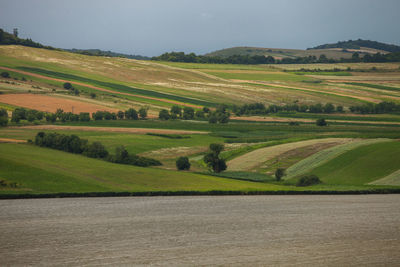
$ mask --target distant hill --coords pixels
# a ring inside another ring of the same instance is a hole
[[[320,45],[312,48],[308,48],[308,50],[319,49],[330,49],[334,48],[349,49],[358,49],[367,48],[380,50],[388,52],[400,52],[400,46],[391,44],[387,44],[375,41],[358,39],[358,40],[339,41],[338,43]]]
[[[211,56],[227,58],[234,55],[251,56],[261,55],[264,56],[271,56],[276,59],[314,56],[318,57],[323,54],[328,58],[336,59],[337,60],[343,58],[351,58],[353,53],[357,52],[361,55],[381,53],[382,54],[386,54],[392,52],[400,52],[400,46],[382,43],[374,41],[364,40],[359,39],[355,41],[350,40],[350,41],[339,42],[334,44],[326,44],[306,49],[308,50],[294,49],[271,48],[249,47],[235,47],[218,50],[207,54],[204,56]]]
[[[132,55],[120,53],[116,53],[111,51],[106,51],[98,49],[64,49],[64,50],[69,52],[87,55],[92,56],[100,56],[115,57],[119,57],[132,59],[143,60],[148,60],[151,58],[149,57],[138,55]]]
[[[31,47],[40,48],[50,49],[52,50],[56,49],[56,48],[49,46],[45,46],[39,43],[33,41],[29,38],[27,39],[23,39],[16,36],[7,32],[6,32],[2,29],[0,29],[0,45],[19,45]]]
[[[213,56],[226,58],[227,57],[235,55],[252,56],[258,55],[261,56],[271,56],[276,59],[289,58],[303,57],[308,56],[314,56],[318,57],[322,54],[324,54],[329,58],[337,59],[344,58],[351,58],[353,52],[347,51],[343,51],[340,49],[327,49],[311,50],[291,49],[271,48],[249,47],[234,47],[220,50],[210,53],[209,53],[204,56]]]
[[[53,50],[63,50],[69,52],[76,53],[93,56],[121,57],[126,58],[144,60],[148,60],[151,58],[147,57],[138,55],[132,55],[117,53],[110,51],[105,51],[97,49],[61,49],[43,45],[37,42],[32,41],[30,38],[26,39],[19,38],[13,34],[7,32],[0,28],[0,45],[19,45],[37,48],[41,48]]]

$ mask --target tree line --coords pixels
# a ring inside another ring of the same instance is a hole
[[[327,114],[337,112],[341,113],[345,109],[340,105],[336,106],[331,103],[327,103],[323,105],[323,104],[319,103],[311,105],[292,103],[294,104],[287,104],[283,106],[273,105],[266,106],[262,103],[253,103],[251,104],[245,104],[241,106],[237,105],[233,105],[232,109],[233,113],[238,116],[247,115],[264,115],[272,113],[277,113],[283,111],[289,111],[289,112],[293,111],[307,113],[325,113]]]
[[[170,110],[164,109],[160,110],[159,115],[159,120],[172,120],[177,119],[190,120],[194,119],[203,120],[207,120],[211,123],[229,123],[230,114],[227,109],[227,105],[218,105],[215,111],[210,110],[208,107],[203,107],[203,109],[195,111],[192,107],[185,107],[183,108],[179,106],[173,105]]]
[[[124,146],[120,146],[116,147],[115,154],[111,155],[104,146],[99,142],[95,142],[89,143],[87,139],[82,139],[75,135],[68,135],[56,133],[52,133],[38,132],[35,138],[34,144],[41,147],[45,147],[63,151],[76,154],[81,154],[88,157],[106,160],[110,162],[145,167],[162,165],[161,162],[155,159],[143,157],[132,154],[129,153]]]
[[[159,61],[181,62],[190,63],[228,64],[242,64],[246,65],[261,64],[303,64],[326,63],[353,63],[366,62],[370,63],[377,62],[400,62],[400,52],[396,52],[385,54],[378,53],[374,54],[366,54],[362,56],[358,53],[353,53],[351,58],[345,58],[337,59],[329,58],[324,54],[322,54],[318,57],[312,55],[308,56],[291,58],[287,57],[280,59],[276,59],[272,56],[254,55],[255,56],[247,55],[234,55],[226,57],[197,55],[194,53],[186,54],[183,52],[168,52],[156,57],[152,57],[152,60]]]

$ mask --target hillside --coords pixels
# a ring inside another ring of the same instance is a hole
[[[374,54],[378,52],[382,53],[386,53],[389,51],[380,50],[375,48],[361,47],[350,49],[343,49],[335,47],[325,47],[309,49],[305,50],[297,49],[268,48],[253,47],[233,47],[215,51],[205,55],[207,56],[222,57],[224,58],[235,55],[262,56],[271,56],[276,59],[289,58],[312,56],[320,57],[323,53],[327,58],[335,59],[337,60],[343,58],[351,58],[353,53],[357,52],[362,55],[369,54]]]
[[[339,42],[331,44],[325,44],[310,48],[307,50],[324,49],[340,48],[342,49],[361,50],[366,48],[368,49],[372,49],[381,50],[387,52],[400,52],[400,46],[396,45],[383,43],[375,41],[358,39],[358,40],[339,41]]]

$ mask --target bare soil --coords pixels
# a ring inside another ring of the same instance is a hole
[[[112,112],[119,111],[116,109],[104,106],[81,101],[75,100],[59,97],[40,94],[2,94],[0,97],[0,102],[12,105],[17,106],[48,112],[56,112],[56,110],[60,108],[67,112],[71,112],[75,113],[86,112],[92,113],[101,110],[106,110]]]
[[[398,266],[400,259],[400,195],[386,195],[277,196],[227,196],[179,197],[93,198],[0,200],[0,250],[1,266],[131,266],[135,265],[166,266]]]

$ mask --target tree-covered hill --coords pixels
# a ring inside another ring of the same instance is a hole
[[[320,49],[329,49],[333,48],[352,49],[359,49],[363,47],[381,50],[389,52],[400,52],[400,46],[396,45],[383,43],[375,41],[358,39],[358,40],[339,41],[339,42],[331,44],[325,44],[310,48],[307,50]]]

